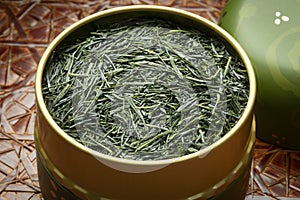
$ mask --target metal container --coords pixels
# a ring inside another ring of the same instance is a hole
[[[249,59],[238,43],[225,31],[217,25],[197,15],[179,9],[157,6],[127,6],[108,10],[97,13],[77,22],[64,31],[49,45],[42,58],[38,67],[36,77],[36,88],[37,114],[35,130],[35,139],[37,152],[39,177],[41,189],[45,199],[157,199],[171,200],[178,199],[244,199],[247,189],[255,136],[255,122],[253,114],[256,86],[254,73]],[[55,122],[46,108],[42,92],[42,78],[44,69],[51,52],[63,41],[67,39],[69,35],[81,36],[88,32],[95,22],[107,23],[111,20],[120,20],[124,17],[145,16],[159,16],[177,23],[196,27],[211,35],[221,38],[229,48],[240,56],[247,69],[250,86],[249,98],[245,109],[241,117],[234,127],[222,138],[208,147],[197,152],[177,158],[153,161],[143,161],[129,160],[108,156],[92,150],[77,142],[63,131]]]
[[[247,53],[251,60],[256,74],[257,82],[257,96],[255,109],[255,113],[257,121],[257,137],[267,142],[283,147],[298,150],[300,150],[299,142],[300,138],[300,94],[299,51],[300,31],[299,10],[300,2],[296,0],[291,0],[288,3],[280,0],[268,0],[264,1],[256,0],[229,0],[223,11],[220,21],[220,26],[233,35],[234,38],[240,43]]]

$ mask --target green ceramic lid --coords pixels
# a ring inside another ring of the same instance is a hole
[[[257,98],[255,111],[257,122],[257,134],[261,139],[280,146],[295,149],[300,149],[300,8],[300,0],[229,0],[224,10],[220,20],[220,25],[226,30],[233,35],[246,51],[252,62],[257,78]]]

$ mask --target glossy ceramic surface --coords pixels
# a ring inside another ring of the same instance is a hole
[[[262,139],[271,143],[285,147],[300,150],[300,80],[300,64],[299,60],[300,44],[300,20],[299,22],[300,14],[299,10],[300,4],[300,0],[291,0],[287,2],[279,0],[268,0],[264,1],[256,0],[229,0],[224,10],[220,21],[220,25],[234,36],[241,44],[247,52],[252,62],[256,72],[257,82],[257,102],[255,111],[257,118],[257,135]]]

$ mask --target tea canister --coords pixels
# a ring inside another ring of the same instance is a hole
[[[256,74],[257,82],[257,93],[255,111],[257,123],[257,136],[263,140],[282,147],[300,150],[300,63],[300,14],[299,10],[300,4],[299,0],[282,1],[280,0],[229,0],[223,11],[220,21],[220,26],[232,34],[245,50],[250,58]]]
[[[36,80],[37,116],[35,130],[35,140],[37,151],[37,158],[39,178],[42,193],[47,200],[86,199],[166,199],[244,199],[247,190],[255,139],[255,119],[253,112],[256,90],[256,84],[254,72],[249,59],[244,51],[236,41],[225,31],[217,25],[197,15],[188,12],[173,8],[158,6],[128,6],[102,11],[81,20],[64,31],[49,45],[42,58],[37,70]],[[205,148],[191,154],[172,159],[160,160],[131,160],[114,157],[97,152],[81,144],[61,129],[53,119],[46,106],[43,98],[42,81],[43,74],[52,53],[60,43],[71,38],[84,37],[86,33],[93,30],[96,23],[111,23],[111,20],[116,21],[133,16],[138,17],[154,17],[158,16],[163,19],[172,21],[182,25],[194,27],[222,40],[231,51],[236,53],[241,59],[245,66],[249,81],[249,91],[247,104],[241,116],[232,129],[216,142]]]

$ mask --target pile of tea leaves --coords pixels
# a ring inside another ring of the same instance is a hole
[[[43,75],[43,95],[48,110],[57,124],[69,135],[82,144],[99,152],[116,157],[137,160],[159,160],[173,158],[196,152],[210,145],[220,139],[234,126],[241,116],[248,101],[249,87],[247,72],[245,67],[237,55],[230,53],[219,39],[207,35],[196,29],[180,27],[176,24],[162,19],[139,19],[134,18],[106,26],[98,25],[97,30],[90,33],[88,37],[78,39],[71,44],[62,44],[57,47],[49,59]]]

